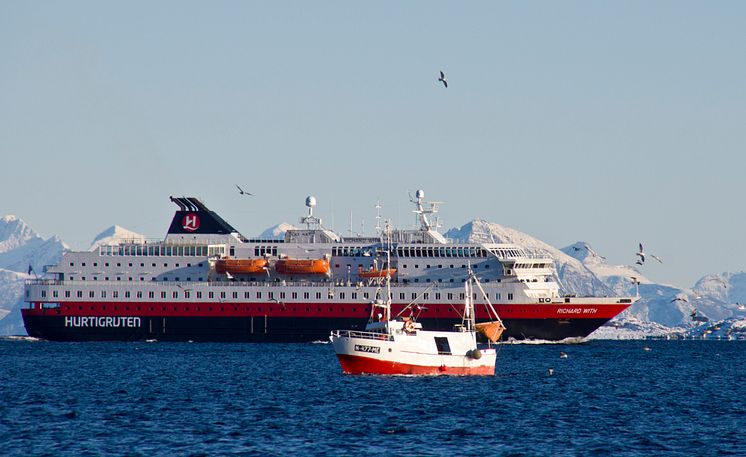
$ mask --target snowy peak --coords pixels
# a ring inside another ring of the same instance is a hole
[[[42,272],[45,266],[56,263],[63,251],[69,248],[56,236],[45,240],[21,219],[12,215],[7,215],[0,219],[0,268],[27,274],[29,266],[36,272]]]
[[[13,215],[5,215],[0,220],[0,254],[5,253],[20,247],[32,240],[41,240],[41,237],[21,219]]]
[[[121,243],[127,241],[133,242],[131,241],[141,242],[147,240],[144,235],[131,231],[117,225],[115,225],[108,228],[97,235],[92,242],[89,248],[90,251],[96,250],[101,246]]]
[[[284,239],[285,233],[289,230],[293,230],[298,229],[291,224],[284,222],[268,228],[258,236],[262,239]]]

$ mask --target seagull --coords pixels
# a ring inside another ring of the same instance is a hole
[[[560,354],[560,358],[568,358],[568,354],[565,352],[561,351]]]
[[[634,276],[631,276],[630,279],[631,279],[633,284],[640,284],[640,282],[638,278]]]
[[[241,189],[241,187],[236,184],[236,186],[238,189],[240,195],[254,196],[253,195],[253,194],[249,192],[246,192]]]
[[[554,372],[553,368],[548,368],[547,373],[548,376],[552,376],[554,373]]]
[[[650,257],[654,258],[656,260],[661,263],[663,263],[662,258],[661,260],[658,256],[651,254],[650,253]]]
[[[645,254],[643,248],[643,246],[640,242],[639,244],[639,250],[636,254],[639,258],[640,259],[636,262],[639,266],[640,265],[644,264],[645,260]]]
[[[687,297],[676,297],[672,299],[671,302],[680,301],[688,302],[689,301],[685,298]]]
[[[440,78],[437,80],[443,83],[446,88],[448,87],[447,81],[445,75],[443,71],[440,71]]]

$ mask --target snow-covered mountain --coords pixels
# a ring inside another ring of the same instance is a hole
[[[45,266],[55,264],[64,250],[69,248],[60,239],[55,236],[45,240],[22,220],[12,215],[7,215],[0,219],[0,268],[13,271],[27,273],[30,265],[36,273],[42,273]]]
[[[261,239],[284,239],[285,232],[289,230],[298,229],[291,224],[283,222],[274,226],[270,227],[261,233],[259,237]]]
[[[96,236],[89,247],[90,252],[96,250],[99,246],[115,244],[121,241],[145,241],[146,237],[143,235],[126,229],[117,225],[113,225]]]

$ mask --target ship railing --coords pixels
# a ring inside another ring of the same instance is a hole
[[[334,336],[340,338],[340,337],[355,338],[374,340],[381,341],[393,341],[393,335],[383,333],[362,331],[348,330],[334,330],[330,333]]]
[[[80,280],[63,280],[38,278],[25,280],[25,285],[34,286],[117,286],[136,287],[180,286],[184,287],[193,286],[226,287],[260,287],[273,288],[296,287],[316,287],[330,289],[341,287],[355,287],[360,289],[371,287],[366,282],[352,283],[329,281],[324,282],[320,281],[198,281],[142,281]],[[391,283],[391,288],[417,286],[418,284],[408,283]],[[437,289],[438,283],[419,284]]]

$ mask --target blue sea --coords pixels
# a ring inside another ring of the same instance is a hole
[[[62,343],[0,340],[0,456],[89,456],[112,455],[145,456],[284,456],[409,455],[440,456],[466,455],[485,456],[639,456],[746,455],[746,343],[709,341],[593,341],[576,345],[501,345],[495,377],[388,377],[343,375],[330,344]]]

